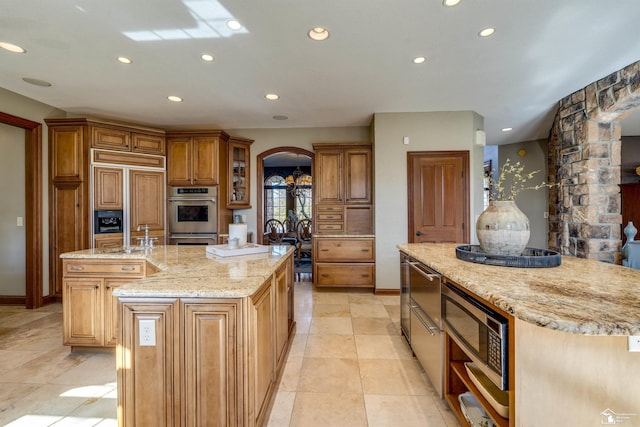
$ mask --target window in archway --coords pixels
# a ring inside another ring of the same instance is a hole
[[[274,174],[265,179],[264,186],[264,195],[265,205],[264,218],[265,222],[269,219],[274,218],[284,222],[287,216],[287,188],[284,177]]]

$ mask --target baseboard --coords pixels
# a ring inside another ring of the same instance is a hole
[[[0,305],[20,305],[25,306],[26,304],[26,297],[22,296],[6,296],[0,295]]]
[[[400,294],[400,290],[398,289],[386,289],[376,288],[374,292],[376,294],[374,295],[387,296],[399,296]]]

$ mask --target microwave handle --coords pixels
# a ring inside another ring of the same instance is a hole
[[[178,199],[170,198],[169,201],[170,203],[177,202],[186,202],[184,201],[191,202],[209,202],[216,203],[216,199],[214,198],[203,198],[197,199],[193,198],[187,199],[182,198]]]

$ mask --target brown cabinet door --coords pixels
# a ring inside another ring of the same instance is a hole
[[[99,148],[124,151],[130,151],[130,132],[117,129],[105,128],[92,126],[90,127],[91,135],[91,147],[95,148]]]
[[[279,368],[284,361],[284,352],[288,338],[288,297],[290,282],[289,262],[280,268],[275,274],[275,297],[276,345],[276,363]]]
[[[95,235],[94,240],[94,248],[109,248],[122,247],[124,243],[123,242],[123,233],[111,233],[107,234],[101,234]]]
[[[366,204],[371,203],[372,171],[372,161],[371,157],[372,151],[369,149],[347,149],[345,152],[345,202],[349,204],[352,203],[362,203]]]
[[[171,186],[187,186],[192,184],[192,149],[191,138],[167,138],[167,183]]]
[[[123,210],[123,168],[94,167],[94,210]]]
[[[148,226],[150,230],[164,230],[165,216],[165,197],[164,172],[137,170],[130,170],[130,231],[137,231],[138,227]]]
[[[84,175],[84,152],[83,148],[84,130],[83,126],[58,126],[50,128],[49,153],[49,160],[50,176],[53,182],[70,181],[81,181],[86,178]]]
[[[336,203],[344,201],[343,192],[343,150],[326,150],[317,150],[314,162],[315,166],[314,171],[315,175],[314,180],[315,185],[313,194],[315,203]]]
[[[218,185],[219,143],[219,139],[216,135],[215,137],[193,137],[193,182],[195,185],[210,186]]]
[[[131,282],[131,279],[121,278],[123,279],[105,279],[102,294],[101,292],[102,300],[103,325],[104,343],[105,346],[113,347],[116,345],[117,335],[117,305],[118,299],[112,295],[113,290],[124,284]]]
[[[165,137],[158,135],[150,135],[138,133],[131,133],[132,145],[132,151],[134,152],[150,154],[163,155],[165,154]]]
[[[251,425],[262,425],[268,406],[269,391],[274,378],[275,361],[273,320],[273,287],[271,283],[267,288],[253,298],[250,316],[251,320],[250,328],[251,334],[250,340],[253,344],[250,350],[254,352],[253,359],[250,355],[249,360],[254,360],[253,364],[249,369],[254,373],[249,375],[255,382],[253,386],[254,395],[252,401],[255,419],[249,421]]]
[[[469,193],[468,189],[469,163],[469,152],[414,152],[408,154],[409,212],[409,234],[408,238],[410,243],[435,242],[452,242],[467,243],[469,239],[469,227],[465,224],[469,215]]]
[[[236,426],[240,397],[236,386],[238,375],[236,371],[236,337],[240,335],[236,323],[238,304],[231,301],[224,303],[219,301],[195,300],[181,300],[184,329],[184,373],[182,377],[185,391],[184,400],[185,426]]]
[[[79,278],[75,279],[66,279],[63,284],[63,298],[64,302],[63,307],[64,326],[63,331],[63,341],[65,345],[76,345],[101,346],[103,342],[102,325],[102,306],[101,293],[102,279],[98,278]]]

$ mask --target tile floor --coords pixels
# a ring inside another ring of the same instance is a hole
[[[296,282],[295,310],[297,330],[276,395],[268,423],[270,427],[293,426],[300,427],[377,426],[393,426],[450,427],[458,425],[453,415],[436,395],[399,331],[399,296],[376,296],[368,292],[315,291],[309,281]],[[69,348],[62,346],[61,304],[54,304],[37,310],[0,306],[0,426],[100,426],[117,426],[115,358],[112,354],[70,353]]]

